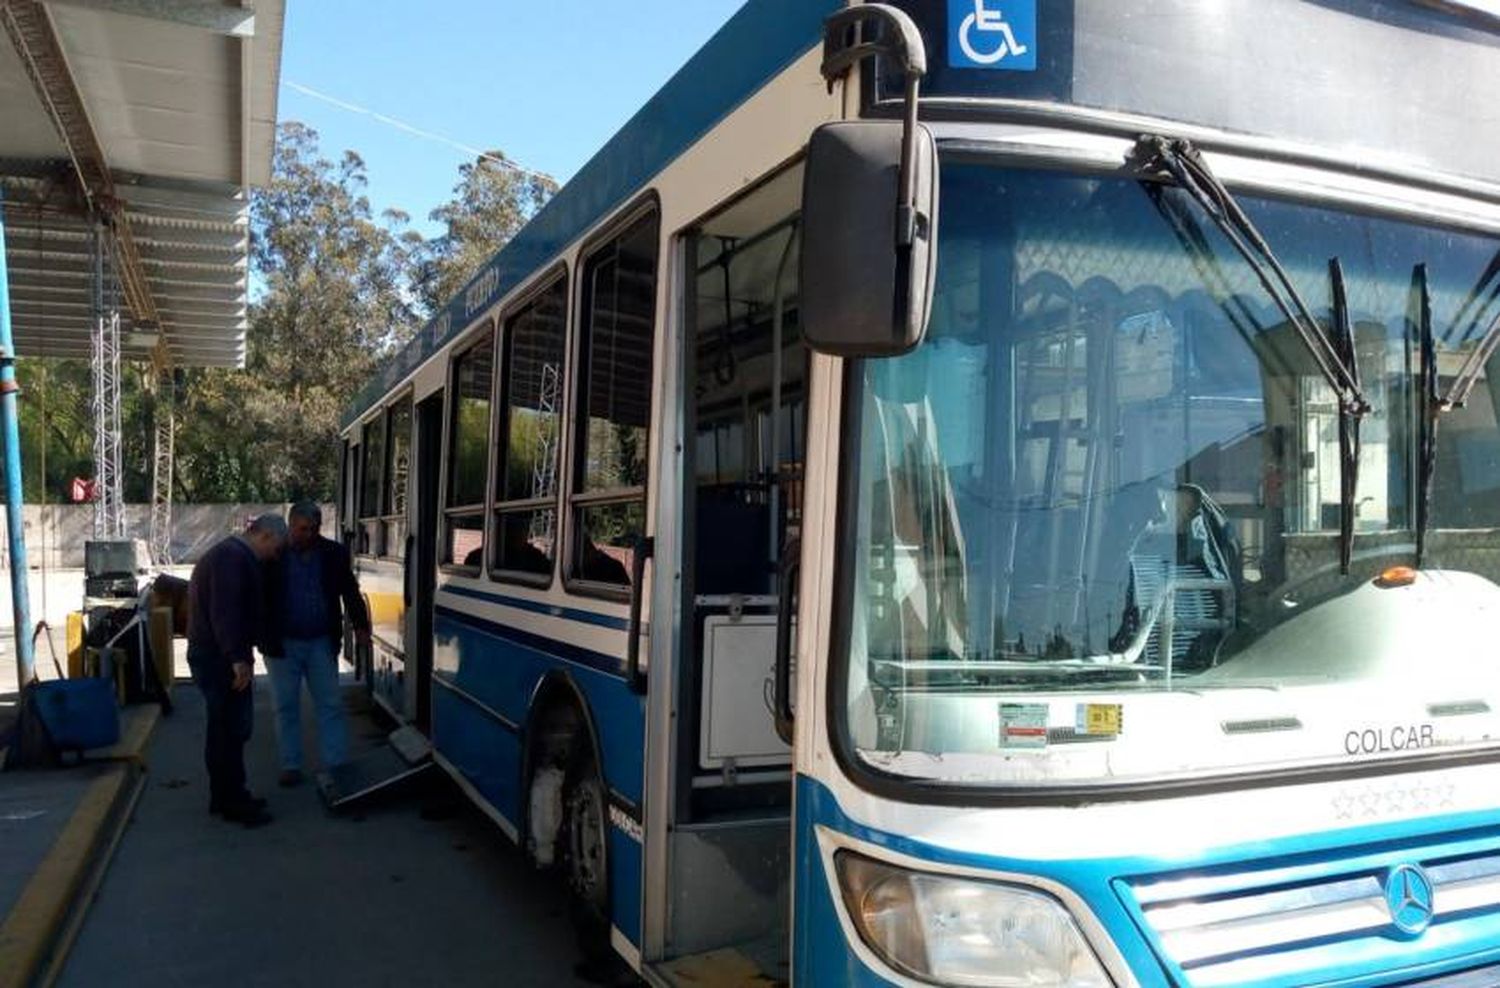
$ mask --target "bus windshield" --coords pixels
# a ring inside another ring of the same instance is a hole
[[[892,775],[964,785],[1072,785],[1400,756],[1500,738],[1500,362],[1491,359],[1463,407],[1431,413],[1436,429],[1422,559],[1416,557],[1422,499],[1421,436],[1433,404],[1424,391],[1421,315],[1427,295],[1439,391],[1445,388],[1500,314],[1500,236],[1272,199],[1240,198],[1329,336],[1336,332],[1330,259],[1344,269],[1352,348],[1370,410],[1359,423],[1357,490],[1341,496],[1340,405],[1308,349],[1244,261],[1180,189],[1122,178],[1000,168],[969,158],[944,164],[937,289],[928,339],[909,355],[854,366],[850,438],[842,652],[843,741],[865,765]],[[1346,574],[1340,562],[1340,515],[1353,500],[1353,558]]]

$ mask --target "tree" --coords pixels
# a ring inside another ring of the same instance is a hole
[[[367,198],[365,162],[352,150],[333,161],[321,154],[317,132],[297,122],[280,125],[270,185],[252,194],[250,232],[252,300],[248,314],[246,369],[187,368],[178,391],[174,497],[183,502],[274,501],[334,497],[339,466],[339,418],[381,363],[401,347],[426,313],[439,307],[548,200],[557,187],[551,179],[518,169],[496,151],[461,167],[453,200],[430,214],[447,229],[442,237],[425,242],[398,210],[375,216]],[[87,362],[32,360],[23,365],[25,414],[21,417],[28,499],[61,500],[72,476],[92,476],[91,379]],[[123,475],[126,500],[146,500],[150,493],[153,430],[149,367],[128,365],[122,378]]]
[[[412,255],[421,239],[403,228],[406,217],[391,211],[378,222],[364,193],[366,177],[363,159],[349,150],[335,163],[322,156],[315,131],[297,122],[281,124],[270,186],[254,194],[251,210],[251,265],[262,287],[250,307],[245,372],[199,371],[189,375],[180,406],[182,422],[177,447],[179,488],[186,500],[276,500],[333,496],[338,472],[337,434],[340,414],[378,365],[407,339],[415,320],[409,290]]]
[[[430,220],[444,224],[445,234],[422,244],[418,251],[415,290],[428,313],[438,312],[489,258],[514,236],[556,192],[559,185],[549,177],[521,168],[499,151],[491,151],[462,166],[452,201],[430,212]]]

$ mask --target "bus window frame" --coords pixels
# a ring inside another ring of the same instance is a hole
[[[403,533],[400,553],[393,551],[391,538],[392,524],[398,522],[410,523],[409,513],[410,495],[408,490],[408,509],[399,512],[394,509],[391,482],[395,446],[392,426],[396,409],[405,402],[408,408],[407,451],[408,459],[411,454],[412,436],[411,432],[415,419],[415,402],[414,389],[407,387],[398,392],[384,407],[385,429],[385,447],[382,459],[381,490],[381,513],[378,518],[382,529],[381,543],[384,551],[376,558],[399,562],[405,558],[405,539],[409,531]],[[410,479],[410,468],[408,464],[408,484]]]
[[[337,540],[355,555],[357,521],[355,517],[357,512],[351,509],[357,496],[359,461],[361,448],[356,429],[349,429],[341,438],[342,447],[337,506]]]
[[[570,453],[565,447],[569,434],[572,360],[573,302],[570,264],[560,259],[546,268],[509,298],[495,317],[496,351],[495,399],[492,412],[492,461],[486,525],[485,572],[496,582],[547,590],[552,587],[556,579],[564,546],[564,490],[566,486],[565,456]],[[563,284],[563,365],[560,371],[561,394],[558,409],[558,443],[555,453],[556,489],[552,497],[504,500],[500,474],[507,464],[510,336],[507,325],[559,284]],[[499,531],[499,519],[502,514],[537,510],[550,504],[555,512],[552,566],[547,575],[503,569],[495,565],[494,538]]]
[[[357,451],[357,478],[353,500],[354,514],[353,518],[357,557],[370,560],[382,559],[386,553],[369,550],[375,540],[367,536],[373,531],[379,533],[380,549],[385,550],[385,526],[381,511],[389,449],[389,405],[383,401],[358,426],[359,440],[354,447]],[[378,478],[377,483],[375,512],[370,514],[365,513],[364,496],[368,472],[369,430],[378,423],[383,434],[380,462],[375,465]]]
[[[440,480],[440,517],[437,534],[438,568],[443,574],[480,578],[485,575],[484,553],[488,552],[489,536],[489,504],[493,489],[496,385],[498,377],[498,334],[500,323],[490,310],[454,341],[447,354],[443,440],[441,455],[442,473]],[[457,371],[462,358],[484,343],[487,339],[492,349],[489,393],[490,409],[486,419],[486,466],[484,495],[476,503],[453,506],[449,504],[454,478],[454,445],[457,439],[456,418],[459,406]],[[481,561],[478,566],[442,561],[448,554],[451,518],[481,516]]]
[[[650,538],[655,523],[650,511],[652,466],[655,462],[655,426],[659,368],[655,353],[664,328],[661,298],[664,218],[659,193],[651,187],[632,200],[583,243],[577,252],[573,292],[566,407],[569,417],[564,424],[569,441],[566,488],[561,512],[564,538],[560,540],[560,565],[565,591],[574,596],[628,603],[637,588],[585,579],[575,574],[575,551],[582,534],[577,515],[583,508],[640,501],[643,517],[642,538]],[[585,304],[593,299],[587,291],[590,264],[636,224],[654,216],[656,224],[650,374],[645,443],[647,464],[644,483],[634,487],[581,492],[587,449],[587,416],[581,413],[587,385],[583,378],[589,367],[584,352],[588,334]]]

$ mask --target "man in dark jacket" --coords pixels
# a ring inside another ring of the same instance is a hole
[[[264,801],[253,796],[246,787],[243,749],[253,729],[253,650],[262,624],[263,564],[275,559],[286,541],[287,525],[277,514],[266,514],[254,520],[245,533],[226,538],[207,551],[193,568],[189,589],[191,615],[188,634],[188,659],[195,681],[205,697],[207,712],[205,760],[210,782],[210,811],[251,828],[269,822]]]
[[[346,613],[361,646],[370,642],[371,621],[352,570],[349,552],[338,543],[320,536],[321,512],[317,504],[306,500],[293,506],[289,514],[289,550],[269,572],[267,633],[264,649],[272,680],[281,766],[279,785],[292,787],[303,781],[300,706],[302,683],[306,682],[317,716],[320,757],[323,770],[335,768],[347,760],[347,731],[339,687],[338,658],[343,636],[343,618]]]

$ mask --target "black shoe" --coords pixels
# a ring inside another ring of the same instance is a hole
[[[264,810],[268,804],[266,799],[248,795],[245,799],[233,805],[240,806],[248,806],[257,810]],[[225,811],[225,805],[217,801],[211,801],[209,811],[212,815],[222,815]]]
[[[232,822],[240,824],[248,829],[256,828],[272,822],[272,817],[263,806],[257,806],[252,802],[247,802],[224,810],[221,815],[226,822]]]

